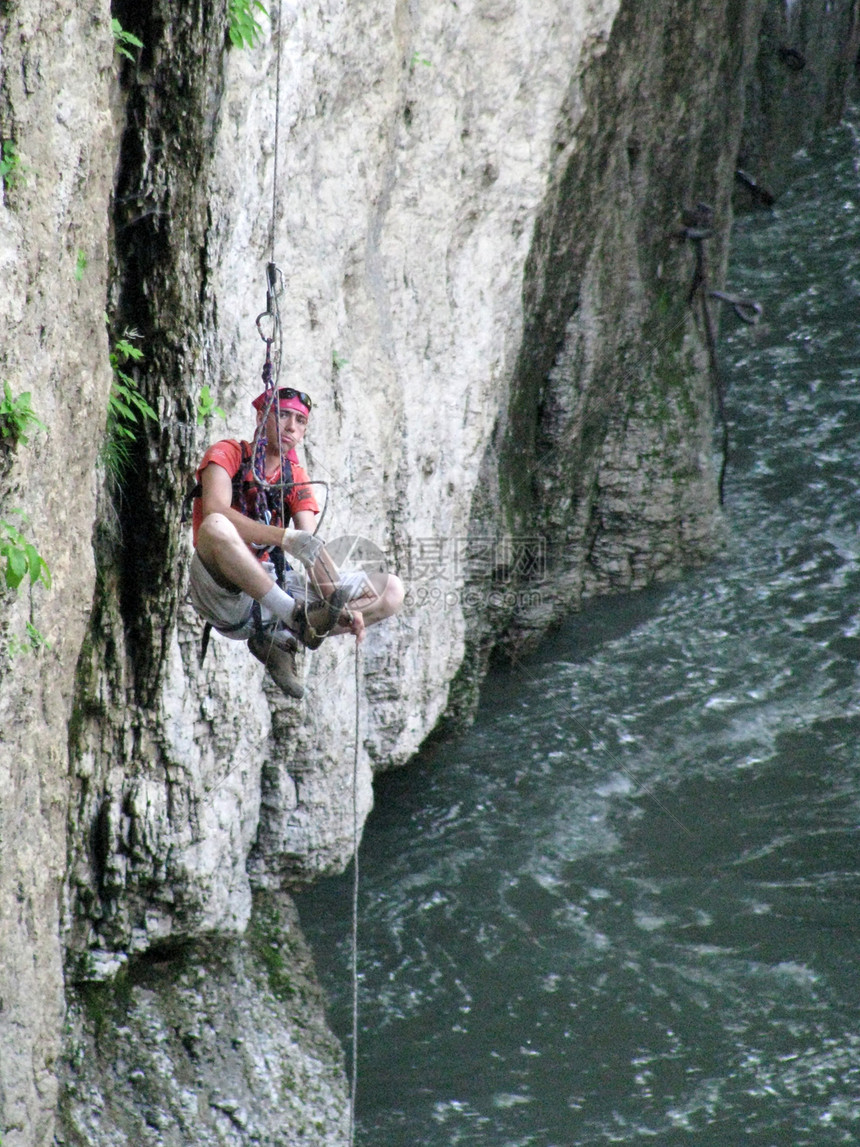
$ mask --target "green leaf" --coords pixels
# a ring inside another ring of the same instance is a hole
[[[112,17],[111,22],[111,29],[114,40],[115,49],[122,55],[130,60],[134,61],[135,57],[129,50],[129,46],[140,48],[144,47],[143,42],[132,33],[124,29],[118,19]]]
[[[198,425],[202,425],[210,417],[214,416],[226,419],[226,413],[220,405],[216,405],[209,386],[205,384],[201,389],[198,405],[197,416],[196,420]]]
[[[157,421],[158,416],[156,412],[143,396],[138,391],[133,391],[130,396],[130,400],[140,413],[150,420]]]
[[[51,585],[51,577],[49,569],[44,559],[32,543],[26,543],[24,549],[28,562],[28,569],[30,580],[33,585],[40,580],[50,589]]]
[[[25,444],[29,443],[29,436],[24,432],[32,426],[45,430],[45,426],[36,415],[31,406],[31,392],[25,392],[15,398],[7,380],[4,384],[4,397],[0,403],[0,437],[12,439],[13,444],[19,442]]]
[[[27,573],[29,567],[25,552],[18,548],[8,547],[5,554],[7,563],[5,574],[6,584],[12,589],[16,590]]]
[[[22,162],[18,153],[17,146],[13,140],[5,140],[2,145],[2,157],[0,157],[0,179],[10,189],[25,185],[28,170]]]
[[[253,9],[266,16],[270,15],[260,0],[229,0],[228,9],[228,32],[231,43],[237,48],[252,47],[263,37],[263,29],[255,17]]]
[[[137,361],[143,358],[143,352],[140,348],[136,347],[126,339],[119,339],[115,344],[115,353]]]
[[[42,561],[41,556],[35,546],[31,543],[27,542],[24,546],[24,552],[27,559],[28,569],[31,582],[34,583],[39,577]]]
[[[126,418],[134,422],[138,421],[136,416],[129,405],[128,405],[115,393],[110,396],[110,405],[114,415]]]
[[[38,629],[31,622],[26,622],[26,630],[31,641],[31,649],[36,650],[43,647],[50,650],[51,644]]]
[[[19,531],[7,520],[0,518],[0,558],[4,558],[6,563],[4,574],[7,586],[13,590],[17,589],[24,577],[28,575],[32,586],[40,579],[47,588],[51,588],[51,575],[47,564],[33,544],[25,540]],[[10,512],[20,516],[23,524],[28,520],[22,510],[14,509]]]
[[[131,341],[141,337],[138,331],[133,328],[127,328],[113,342],[108,358],[115,378],[108,399],[108,413],[105,439],[100,454],[100,459],[111,477],[118,484],[122,482],[126,467],[130,464],[132,456],[128,443],[136,439],[136,428],[142,419],[158,422],[158,413],[140,392],[137,380],[121,368],[129,360],[137,362],[144,358],[144,352]]]

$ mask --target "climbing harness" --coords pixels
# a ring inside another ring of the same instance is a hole
[[[693,280],[688,295],[688,304],[692,306],[698,298],[700,303],[707,350],[717,411],[721,429],[722,460],[718,482],[719,505],[724,505],[724,486],[729,454],[729,430],[725,402],[725,388],[718,362],[716,346],[716,334],[709,304],[709,298],[731,305],[740,320],[752,326],[758,322],[763,309],[759,303],[722,292],[709,290],[707,256],[704,243],[712,235],[713,210],[708,204],[699,203],[693,210],[684,212],[681,219],[685,225],[680,237],[694,244],[696,263]]]

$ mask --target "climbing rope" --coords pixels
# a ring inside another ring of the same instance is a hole
[[[696,257],[696,263],[693,280],[688,296],[688,304],[692,306],[698,297],[700,302],[706,345],[722,439],[722,460],[718,482],[719,505],[724,505],[724,487],[729,455],[729,429],[725,401],[725,388],[718,362],[716,336],[709,303],[709,298],[731,305],[740,320],[751,325],[757,323],[763,310],[759,303],[722,292],[710,290],[708,283],[708,269],[705,241],[712,235],[713,210],[708,205],[699,203],[694,210],[683,213],[684,228],[680,236],[693,244]]]
[[[360,714],[360,647],[356,641],[355,650],[355,731],[352,784],[353,788],[353,865],[351,959],[352,997],[352,1040],[349,1131],[348,1141],[349,1147],[354,1147],[355,1133],[355,1117],[358,1067],[357,1061],[359,1009],[357,956],[358,950],[359,886],[358,774]]]
[[[260,443],[260,430],[265,435],[265,425],[274,402],[276,411],[279,458],[277,485],[280,497],[281,524],[286,525],[285,502],[286,488],[295,484],[283,482],[284,464],[280,431],[280,402],[275,400],[279,393],[283,349],[278,286],[283,283],[283,277],[275,262],[275,240],[278,211],[278,175],[280,120],[280,84],[282,41],[281,24],[282,0],[278,0],[276,24],[276,75],[272,202],[270,241],[270,261],[267,268],[267,313],[274,322],[270,338],[264,337],[260,324],[262,315],[257,317],[257,327],[266,344],[266,358],[263,371],[264,387],[268,394],[262,419],[255,435],[254,454],[254,475],[260,489],[269,488],[265,473],[265,439]],[[354,1147],[356,1098],[358,1074],[358,959],[359,839],[358,783],[360,716],[360,648],[356,639],[355,648],[355,730],[352,783],[353,793],[353,854],[354,872],[352,896],[351,972],[352,990],[352,1040],[348,1147]],[[315,536],[321,527],[328,506],[329,488],[327,483],[316,481],[308,484],[324,486],[326,498],[314,530]],[[275,367],[273,372],[271,353],[275,336],[277,340]],[[306,591],[309,572],[305,569]]]
[[[282,0],[278,0],[277,7],[276,32],[276,78],[273,162],[272,211],[270,239],[270,261],[274,266],[275,260],[275,236],[277,213],[277,197],[278,175],[279,140],[280,77],[281,71],[281,52],[282,48],[281,21]]]
[[[753,300],[748,300],[720,291],[710,290],[709,297],[725,303],[731,305],[737,317],[743,322],[749,325],[757,324],[763,312],[761,304]]]

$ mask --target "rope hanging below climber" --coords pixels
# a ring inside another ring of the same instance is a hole
[[[699,299],[714,395],[721,430],[722,461],[718,481],[719,505],[724,505],[724,487],[729,455],[729,430],[725,399],[725,388],[718,361],[716,335],[708,299],[730,304],[740,320],[750,325],[757,323],[762,313],[762,307],[758,302],[710,289],[708,264],[705,243],[712,233],[713,210],[708,204],[698,203],[695,208],[682,213],[683,228],[680,237],[692,243],[695,251],[696,262],[693,279],[688,295],[688,305],[692,305]]]

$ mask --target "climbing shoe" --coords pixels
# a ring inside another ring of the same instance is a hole
[[[291,637],[280,634],[276,636],[253,634],[248,640],[248,647],[253,656],[264,665],[270,676],[285,695],[299,700],[304,694],[304,686],[298,672],[296,660],[297,644]]]
[[[351,622],[352,616],[349,610],[345,608],[351,592],[348,587],[338,587],[328,599],[299,605],[289,626],[305,647],[314,650],[320,646],[325,638],[338,623],[348,626]]]

